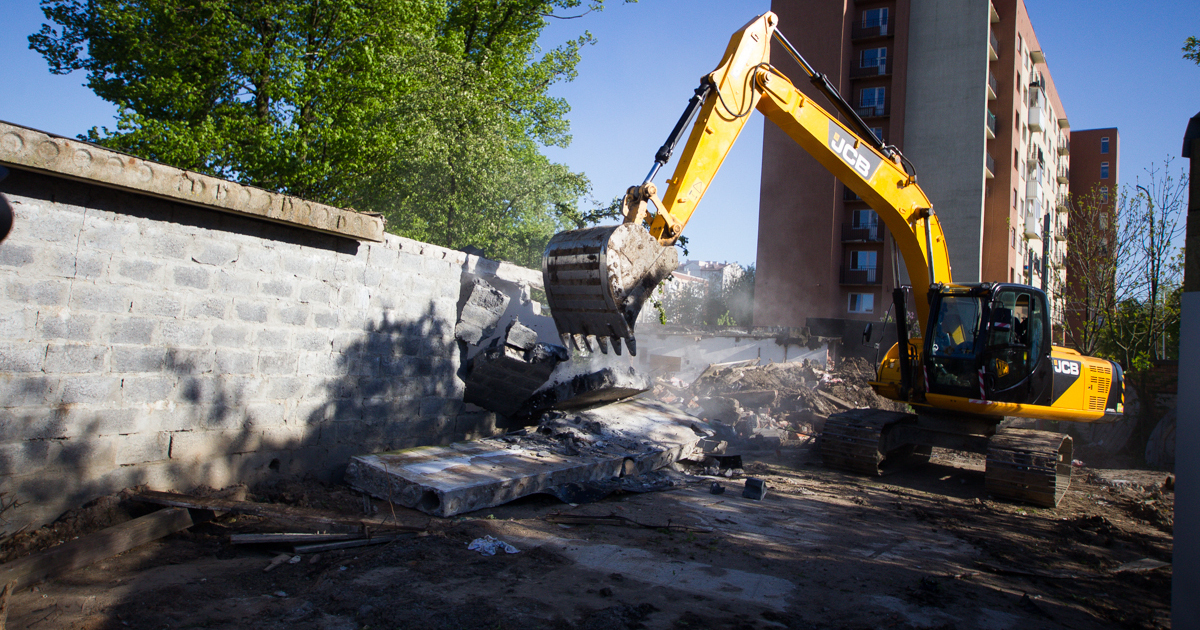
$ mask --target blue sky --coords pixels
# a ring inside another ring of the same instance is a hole
[[[597,201],[607,200],[639,182],[701,77],[716,65],[732,32],[769,7],[769,0],[646,0],[629,5],[610,0],[608,9],[573,20],[553,20],[541,38],[547,48],[589,29],[599,42],[584,50],[577,80],[553,87],[553,93],[570,101],[573,142],[567,149],[547,149],[549,157],[589,174]],[[1200,110],[1200,67],[1181,58],[1180,48],[1188,35],[1200,36],[1200,2],[1027,0],[1026,4],[1073,130],[1117,126],[1121,135],[1121,183],[1131,184],[1147,165],[1179,154],[1186,121]],[[82,86],[84,75],[52,76],[40,55],[29,50],[26,38],[43,23],[36,0],[0,0],[5,29],[0,34],[0,119],[72,137],[94,126],[113,126],[115,109]],[[755,260],[762,128],[763,119],[756,115],[745,129],[688,228],[691,258],[748,263]],[[803,54],[805,43],[792,39]]]

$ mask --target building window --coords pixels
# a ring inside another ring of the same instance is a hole
[[[1101,145],[1100,154],[1109,154],[1109,137],[1101,137]]]
[[[1101,162],[1101,171],[1100,178],[1105,179],[1109,178],[1109,162]]]
[[[1019,168],[1019,151],[1018,149],[1014,149],[1014,157],[1013,168],[1015,169]]]
[[[1021,53],[1023,50],[1023,40],[1022,35],[1018,33],[1017,53]]]
[[[1016,231],[1015,227],[1010,227],[1010,247],[1015,249],[1017,241],[1016,238]]]
[[[860,92],[859,109],[873,109],[873,112],[866,112],[867,115],[883,115],[884,111],[886,93],[884,86],[864,88]]]
[[[881,33],[886,33],[886,26],[888,25],[889,11],[887,7],[883,8],[869,9],[863,12],[863,17],[862,24],[863,28],[881,27]]]
[[[1109,190],[1107,186],[1102,186],[1100,189],[1100,203],[1107,203],[1109,199]]]
[[[852,313],[869,313],[873,312],[874,295],[870,293],[849,293],[848,310]]]
[[[875,227],[878,225],[878,216],[873,210],[854,210],[852,214],[852,224],[855,229]]]
[[[887,60],[887,47],[865,49],[860,52],[860,68],[878,67],[880,75],[885,72]]]
[[[1015,210],[1017,207],[1018,192],[1015,187],[1012,192],[1012,206]]]
[[[870,127],[873,134],[882,142],[883,140],[883,127]]]

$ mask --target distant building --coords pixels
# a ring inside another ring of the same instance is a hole
[[[817,70],[824,73],[883,143],[899,147],[915,167],[919,184],[934,204],[947,238],[955,282],[1019,282],[1041,287],[1044,270],[1049,294],[1062,285],[1065,242],[1052,240],[1043,262],[1043,225],[1049,214],[1055,231],[1065,230],[1070,129],[1023,0],[997,0],[828,2],[824,0],[772,0],[772,10],[780,15],[779,28]],[[764,134],[754,318],[755,326],[808,326],[820,334],[857,338],[863,327],[855,321],[878,320],[889,308],[893,287],[910,282],[889,233],[873,210],[774,125],[766,124]],[[796,85],[824,106],[826,99],[810,87],[785,51],[775,43],[772,54],[776,66],[792,77]],[[1062,321],[1061,311],[1053,314],[1056,325]]]
[[[1103,256],[1109,242],[1115,243],[1117,227],[1115,211],[1118,196],[1120,136],[1117,127],[1072,131],[1069,148],[1071,155],[1071,168],[1069,173],[1071,204],[1075,209],[1070,221],[1085,221],[1069,237],[1086,242],[1072,242],[1065,233],[1055,232],[1055,239],[1066,239],[1068,248]],[[1104,291],[1109,298],[1114,288],[1109,280],[1086,277],[1097,272],[1078,264],[1080,256],[1066,260],[1066,324],[1071,332],[1070,338],[1077,343],[1085,338],[1083,321],[1094,321],[1099,314],[1091,311],[1100,297],[1085,295],[1089,291]]]
[[[745,274],[745,268],[736,263],[729,263],[710,261],[700,261],[687,261],[680,265],[677,271],[689,276],[706,279],[715,286],[726,288],[732,283]]]

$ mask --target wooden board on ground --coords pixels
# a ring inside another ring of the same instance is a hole
[[[15,581],[18,588],[80,568],[127,551],[135,547],[189,527],[194,524],[186,508],[171,508],[158,511],[94,533],[86,535],[41,552],[10,562],[0,566],[0,583],[6,584]]]
[[[383,518],[350,516],[334,511],[306,508],[277,504],[269,504],[195,496],[166,492],[143,490],[133,495],[137,500],[160,505],[238,514],[244,514],[268,518],[288,519],[310,522],[321,525],[332,525],[357,528],[386,529],[397,531],[426,531],[430,523],[429,519],[407,519],[408,522],[400,522],[389,515]]]

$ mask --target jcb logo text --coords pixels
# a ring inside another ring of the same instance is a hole
[[[870,164],[866,158],[854,147],[853,143],[844,139],[838,134],[834,134],[829,147],[865,179],[869,178],[870,174]]]
[[[1054,372],[1066,375],[1078,376],[1080,372],[1080,364],[1077,362],[1060,359],[1054,359],[1053,362]]]

